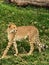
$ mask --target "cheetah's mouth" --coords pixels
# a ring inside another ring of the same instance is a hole
[[[16,30],[11,30],[10,33],[16,33]]]

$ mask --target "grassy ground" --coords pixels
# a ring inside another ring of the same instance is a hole
[[[35,7],[31,6],[28,6],[24,8],[25,7],[18,7],[14,5],[10,4],[0,3],[0,58],[1,56],[2,55],[5,48],[7,44],[8,43],[6,30],[9,23],[9,22],[13,22],[18,26],[26,25],[24,26],[30,25],[34,25],[39,29],[40,37],[41,42],[48,45],[49,47],[49,10],[45,8],[40,7],[40,8]],[[10,57],[11,58],[5,59],[0,60],[0,65],[49,65],[49,49],[47,49],[43,52],[41,54],[36,50],[34,51],[32,55],[28,56],[24,56],[20,57],[21,56],[16,57],[12,55],[16,52],[13,50],[13,47],[11,47],[8,53]],[[24,40],[20,42],[17,42],[18,46],[19,53],[26,53],[24,52],[29,51],[29,45],[25,43],[28,43]]]

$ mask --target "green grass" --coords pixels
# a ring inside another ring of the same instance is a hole
[[[2,56],[4,49],[5,49],[8,42],[6,30],[8,25],[10,22],[14,22],[17,26],[21,26],[25,25],[25,26],[29,25],[33,25],[37,27],[39,29],[40,37],[41,42],[48,45],[49,47],[49,10],[45,8],[39,7],[41,8],[34,7],[36,6],[31,6],[29,5],[25,7],[20,7],[10,4],[0,3],[0,58]],[[24,56],[20,57],[21,56],[16,57],[12,55],[16,52],[13,50],[13,47],[11,47],[8,53],[10,57],[11,58],[5,59],[0,60],[0,65],[49,65],[49,49],[47,49],[43,52],[41,52],[41,54],[36,50],[34,51],[32,55],[28,56]],[[24,40],[20,42],[17,42],[18,46],[19,53],[25,53],[27,51],[28,53],[29,49],[29,45],[25,43],[28,43]],[[25,47],[25,51],[24,49]]]

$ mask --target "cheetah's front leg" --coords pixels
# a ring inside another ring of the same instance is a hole
[[[2,58],[6,57],[8,51],[12,44],[12,42],[8,42],[8,44],[6,48],[3,53]]]
[[[17,43],[14,41],[13,43],[14,49],[16,52],[14,55],[17,56],[18,54]]]

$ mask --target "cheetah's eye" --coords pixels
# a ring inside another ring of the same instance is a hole
[[[15,28],[15,27],[14,26],[14,28]]]

